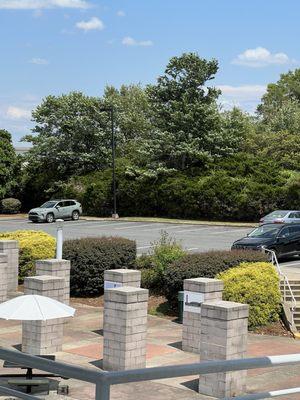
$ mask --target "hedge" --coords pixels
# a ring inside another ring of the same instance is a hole
[[[101,237],[99,238],[85,238],[65,241],[63,247],[63,257],[71,261],[71,272],[70,287],[72,296],[82,296],[84,297],[100,295],[103,291],[104,271],[108,269],[129,268],[135,268],[136,250],[136,242],[127,239],[112,237]]]
[[[16,213],[20,211],[22,205],[20,201],[18,199],[12,198],[6,198],[1,201],[1,211],[4,213]]]
[[[233,251],[212,251],[194,254],[188,254],[181,259],[173,263],[166,268],[164,274],[164,280],[163,284],[164,288],[164,292],[169,302],[171,307],[176,309],[177,305],[177,299],[178,291],[183,290],[183,280],[185,279],[201,277],[214,278],[217,274],[230,268],[235,267],[244,262],[260,262],[267,261],[267,257],[265,253],[257,251],[239,250]]]
[[[281,296],[279,288],[279,278],[273,265],[269,263],[243,263],[239,266],[218,274],[216,278],[223,280],[224,284],[223,300],[232,301],[249,304],[249,318],[248,323],[250,328],[266,325],[269,323],[279,320],[279,314],[281,310]]]
[[[40,259],[44,259],[53,258],[55,255],[55,245],[56,241],[52,236],[46,233],[41,231],[23,230],[11,232],[5,232],[0,234],[0,240],[18,240],[20,249],[19,258],[19,278],[21,282],[25,276],[34,275],[35,271],[35,261]]]

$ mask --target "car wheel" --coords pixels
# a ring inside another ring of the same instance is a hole
[[[46,218],[46,222],[49,223],[53,223],[54,221],[54,215],[52,213],[48,213],[50,214],[47,214]]]
[[[77,221],[79,218],[79,212],[77,211],[73,211],[72,214],[72,220]]]

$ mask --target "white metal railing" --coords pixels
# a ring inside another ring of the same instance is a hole
[[[94,400],[110,400],[110,387],[114,385],[163,379],[196,375],[204,375],[214,373],[240,371],[261,368],[281,367],[300,364],[300,354],[292,354],[275,356],[227,360],[223,360],[203,361],[199,363],[189,364],[184,364],[146,368],[122,371],[106,371],[90,369],[55,361],[44,359],[14,350],[0,347],[0,359],[18,363],[19,364],[60,375],[66,377],[94,384],[96,387]],[[298,387],[260,393],[247,394],[232,398],[226,398],[226,400],[255,400],[294,394],[300,392],[300,387]],[[40,398],[15,390],[0,386],[0,394],[9,395],[20,399],[29,400],[41,400]]]
[[[292,318],[292,322],[294,322],[294,312],[296,308],[297,304],[296,300],[287,277],[282,271],[278,262],[278,260],[275,252],[272,250],[263,247],[263,251],[271,255],[271,260],[270,260],[276,268],[278,274],[281,279],[281,281],[283,284],[283,301],[287,303],[287,295],[291,298],[290,302],[291,304],[291,308],[290,306]]]

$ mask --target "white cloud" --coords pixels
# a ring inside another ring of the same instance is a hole
[[[69,8],[86,9],[92,6],[85,0],[0,0],[0,9],[28,10],[44,9],[55,8]]]
[[[248,99],[252,99],[251,100],[259,98],[264,94],[266,90],[266,86],[264,85],[243,85],[239,86],[223,85],[218,85],[217,88],[218,88],[222,91],[222,95],[223,95],[227,97],[241,100]]]
[[[287,64],[295,62],[289,58],[288,55],[282,52],[276,53],[272,53],[267,49],[262,47],[258,47],[254,49],[247,49],[242,53],[237,56],[232,62],[232,64],[240,65],[245,66],[257,68],[258,67],[263,67],[271,65],[282,65]]]
[[[29,62],[29,63],[39,65],[48,65],[49,63],[49,61],[45,59],[41,58],[32,58]]]
[[[254,113],[258,104],[259,104],[261,98],[266,91],[267,87],[266,85],[243,85],[239,86],[223,85],[216,86],[222,91],[222,95],[220,97],[220,103],[223,109],[231,109],[234,107],[238,107],[250,113]]]
[[[97,17],[93,17],[88,21],[81,21],[77,23],[76,22],[76,27],[85,31],[86,32],[92,30],[102,30],[104,29],[104,25],[102,21],[98,18]]]
[[[128,46],[142,46],[146,47],[154,45],[152,44],[154,43],[150,40],[142,41],[138,41],[131,37],[127,36],[128,37],[124,37],[122,41],[122,44]]]
[[[6,111],[6,116],[10,119],[18,120],[19,119],[25,119],[30,118],[31,114],[31,111],[23,108],[13,106],[9,106]]]
[[[117,13],[117,16],[121,17],[125,17],[126,15],[126,14],[123,10],[119,10]]]

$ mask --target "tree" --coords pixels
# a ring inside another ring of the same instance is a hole
[[[266,94],[262,97],[262,101],[258,108],[258,113],[262,118],[263,122],[267,124],[271,122],[274,118],[278,118],[278,112],[284,108],[285,110],[283,114],[291,108],[297,109],[298,115],[300,111],[300,69],[296,69],[285,74],[281,74],[280,79],[276,83],[272,83],[268,85]],[[293,113],[289,113],[291,117]],[[297,116],[298,122],[299,120],[299,116]]]
[[[17,171],[17,159],[16,155],[11,139],[11,135],[8,131],[4,130],[0,130],[0,198],[10,195],[13,189],[16,185],[17,177],[16,175]]]
[[[161,163],[169,168],[173,168],[183,170],[194,165],[204,165],[209,161],[232,152],[234,145],[229,137],[222,133],[222,122],[216,101],[220,93],[218,89],[205,85],[214,78],[218,70],[218,63],[215,59],[208,61],[193,53],[186,53],[181,56],[171,58],[163,75],[158,78],[157,84],[148,86],[147,90],[152,110],[152,120],[156,129],[152,133],[152,138],[145,143],[143,150],[146,155],[157,163]]]
[[[44,168],[47,172],[48,176],[55,180],[64,180],[73,175],[80,174],[102,169],[110,164],[111,156],[111,147],[109,123],[109,115],[106,113],[101,113],[100,108],[102,104],[101,99],[94,97],[88,97],[79,92],[73,92],[69,94],[60,96],[48,96],[44,100],[33,112],[33,120],[36,124],[33,131],[36,135],[31,135],[25,136],[24,140],[32,143],[34,147],[28,152],[29,165],[29,169],[34,170]]]

